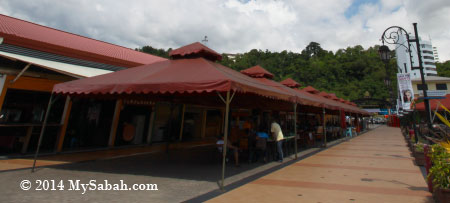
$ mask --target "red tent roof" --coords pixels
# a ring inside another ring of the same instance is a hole
[[[308,86],[302,89],[302,90],[313,94],[317,94],[321,92],[320,91],[316,89],[311,86]]]
[[[369,113],[356,107],[345,104],[342,103],[337,101],[336,99],[341,100],[334,95],[336,94],[328,94],[324,92],[322,92],[319,94],[317,94],[319,91],[314,88],[310,86],[307,87],[301,90],[297,89],[294,89],[298,92],[305,95],[305,96],[309,98],[313,98],[321,104],[320,106],[322,106],[326,108],[335,110],[340,109],[350,112],[363,114],[367,114]],[[323,97],[326,96],[328,97]]]
[[[300,90],[301,89],[294,89],[297,91],[301,93],[306,95],[306,96],[314,98],[319,101],[320,101],[322,107],[334,110],[337,110],[342,107],[341,105],[334,103],[330,100],[326,98],[310,92],[305,91],[304,89]]]
[[[126,67],[132,67],[166,60],[166,59],[109,43],[93,39],[51,28],[0,14],[0,36],[4,38],[4,43],[42,51],[66,56],[76,58],[103,63]]]
[[[186,58],[192,58],[201,57],[209,59],[213,61],[220,61],[223,57],[218,53],[202,44],[198,42],[193,43],[174,50],[169,53],[169,56],[173,58],[173,59]]]
[[[256,80],[224,66],[201,57],[183,59],[169,60],[146,65],[89,78],[85,78],[78,80],[62,83],[55,85],[53,91],[55,93],[80,95],[85,94],[136,94],[159,93],[199,93],[216,91],[221,92],[232,90],[243,93],[251,93],[280,100],[292,100],[292,96],[276,88],[264,84]]]
[[[439,104],[443,104],[442,105],[448,109],[450,109],[450,94],[446,94],[448,95],[445,95],[445,99],[433,99],[429,100],[430,104],[430,108],[433,112],[438,107],[438,110],[445,110],[441,108]],[[425,109],[424,102],[420,102],[422,103],[417,103],[415,107],[416,110],[424,111]],[[437,106],[439,105],[439,107]]]
[[[265,78],[254,78],[264,84],[269,86],[274,87],[288,94],[292,95],[292,97],[296,97],[298,103],[306,105],[319,106],[320,104],[320,102],[301,94],[299,94],[294,90],[279,83],[275,81]]]
[[[242,73],[251,77],[255,77],[254,78],[258,77],[258,78],[262,77],[271,79],[275,76],[273,74],[269,72],[265,69],[258,65],[252,67],[241,71],[241,73]]]
[[[294,80],[290,78],[288,78],[280,82],[282,84],[288,87],[296,88],[300,87],[300,84],[298,83]]]
[[[337,101],[341,100],[333,93],[328,94],[331,96],[330,98],[336,101]]]
[[[328,93],[324,92],[320,92],[318,95],[326,98],[331,99],[331,97]]]
[[[305,88],[301,90],[297,89],[294,88],[296,87],[290,87],[294,90],[300,95],[319,104],[320,105],[312,105],[315,106],[319,106],[330,109],[335,110],[336,110],[343,107],[342,104],[336,103],[336,102],[319,95],[311,93],[312,92],[305,91],[305,89],[313,92],[318,91],[310,86],[308,86],[307,89]],[[291,79],[289,79],[293,81],[289,82],[284,82],[287,83],[283,85],[296,83],[298,84],[295,80]]]
[[[265,74],[265,75],[272,74],[263,68],[259,66],[255,66],[241,71],[241,73],[247,74],[251,77],[270,87],[274,87],[286,93],[286,94],[290,94],[293,98],[296,98],[296,101],[302,104],[306,105],[319,106],[320,102],[312,98],[310,98],[303,94],[300,94],[296,91],[282,84],[264,77],[259,77],[262,75],[260,74],[250,74],[253,73],[257,73],[257,72]]]
[[[318,95],[333,101],[334,102],[338,105],[343,109],[350,112],[357,113],[361,113],[359,108],[357,109],[355,109],[352,105],[346,104],[344,105],[339,103],[335,100],[333,98],[334,93],[333,95],[332,95],[325,92],[320,92]],[[334,96],[334,97],[338,98],[335,96]]]

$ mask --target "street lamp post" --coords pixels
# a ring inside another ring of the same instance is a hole
[[[411,69],[419,69],[420,71],[421,79],[423,90],[425,109],[427,120],[429,130],[432,128],[431,119],[430,107],[427,92],[426,84],[423,67],[419,40],[419,36],[417,30],[417,23],[413,23],[415,39],[410,39],[409,34],[404,28],[397,26],[392,26],[386,29],[382,34],[381,39],[383,44],[380,48],[379,51],[381,59],[384,60],[387,54],[389,54],[389,49],[384,43],[397,45],[402,46],[406,48],[409,54],[410,58]],[[411,42],[415,42],[416,46],[417,53],[418,55],[419,67],[413,67],[411,44]],[[406,35],[406,41],[407,45],[405,47],[404,42],[399,41],[402,35]]]
[[[386,75],[384,82],[389,92],[390,100],[389,102],[390,106],[388,106],[388,114],[391,115],[391,111],[393,104],[393,97],[391,87],[391,81],[390,77],[389,64],[391,57],[390,51],[388,47],[387,46],[383,44],[379,49],[379,52],[381,60],[385,63],[385,67]]]

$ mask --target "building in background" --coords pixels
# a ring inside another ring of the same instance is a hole
[[[223,53],[224,56],[228,57],[228,59],[232,60],[234,63],[236,61],[236,57],[240,54]]]
[[[140,52],[124,47],[55,29],[4,15],[0,15],[0,154],[25,153],[36,150],[37,140],[52,89],[55,84],[82,78],[95,76],[137,66],[166,60],[166,59]],[[68,127],[62,125],[61,119],[69,119],[69,114],[63,113],[63,109],[72,108],[72,101],[67,98],[61,98],[53,105],[55,110],[49,113],[49,130],[42,143],[44,149],[50,151],[54,148],[61,149],[63,143],[59,141]],[[109,105],[104,101],[102,105],[87,101],[74,101],[72,119],[91,120],[94,126],[90,129],[100,129],[102,124],[101,115],[107,118],[109,112],[113,111],[114,105]],[[88,140],[90,136],[102,132],[96,131],[88,131],[88,127],[81,125],[74,125],[72,128],[85,130],[81,134],[86,136],[76,138],[86,143],[100,143],[101,140]],[[77,141],[73,137],[67,145],[80,145],[81,141]],[[67,134],[75,134],[71,132]]]
[[[408,46],[406,41],[406,37],[402,34],[399,38],[399,43],[403,45],[397,45],[395,52],[397,57],[397,62],[399,73],[411,73],[411,79],[419,78],[421,77],[419,68],[412,70],[410,60],[410,54],[407,50],[406,46]],[[435,59],[437,56],[437,50],[432,46],[431,41],[428,41],[420,39],[420,46],[424,71],[424,76],[437,76],[436,62]],[[412,59],[412,67],[419,67],[419,63],[417,51],[416,44],[415,42],[409,44],[413,53],[411,53]],[[414,36],[410,36],[411,39],[414,39]]]
[[[425,87],[422,86],[421,78],[416,78],[411,80],[414,92],[414,97],[417,98],[421,96],[423,88],[426,88],[428,91],[432,93],[432,92],[437,90],[440,91],[445,91],[445,94],[450,94],[450,79],[449,77],[429,76],[426,79],[426,83]]]
[[[438,52],[436,47],[433,47],[433,52],[435,61],[438,62],[439,62],[439,57]]]

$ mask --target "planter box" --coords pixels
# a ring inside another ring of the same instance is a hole
[[[416,165],[420,166],[424,166],[425,164],[425,159],[424,152],[418,152],[414,151],[414,154]]]
[[[443,189],[439,188],[434,191],[434,193],[435,199],[437,203],[449,203],[450,201],[450,189]]]

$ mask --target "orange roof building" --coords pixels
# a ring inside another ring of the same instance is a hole
[[[0,14],[0,130],[4,136],[0,136],[0,148],[16,153],[27,153],[32,130],[34,128],[40,127],[43,119],[44,111],[47,106],[51,91],[56,84],[77,79],[96,76],[151,63],[166,61],[167,59],[133,50],[128,48],[90,38]],[[60,99],[58,105],[67,107],[72,104],[68,98],[64,104],[64,99]],[[26,137],[24,143],[18,143],[16,136]],[[23,145],[22,149],[17,149],[17,144]],[[8,125],[17,126],[13,129]],[[20,134],[23,130],[27,135]]]

